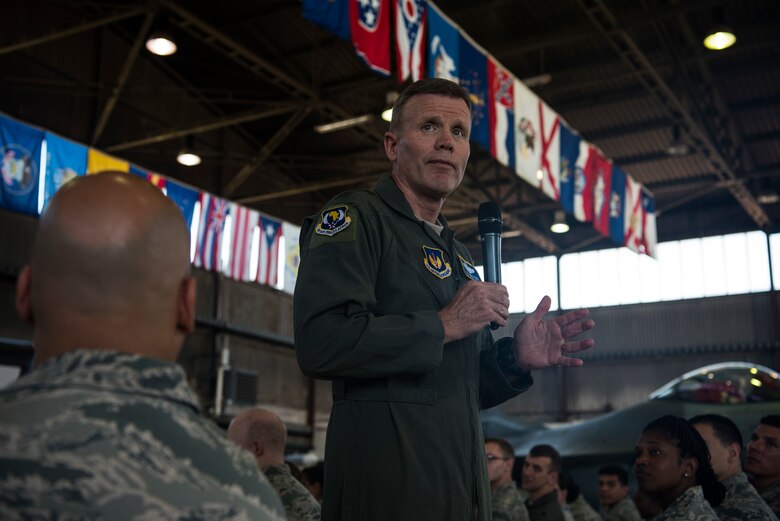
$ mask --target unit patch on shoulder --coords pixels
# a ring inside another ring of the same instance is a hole
[[[463,269],[467,277],[475,281],[482,281],[479,274],[475,267],[461,256],[459,255],[458,257],[461,263]]]
[[[429,271],[440,279],[444,279],[450,276],[452,272],[451,265],[445,261],[444,252],[440,249],[427,246],[423,246],[424,260],[424,265]]]
[[[324,210],[321,214],[320,223],[316,226],[315,233],[321,235],[331,237],[344,230],[351,224],[352,220],[348,213],[348,208],[345,204]]]

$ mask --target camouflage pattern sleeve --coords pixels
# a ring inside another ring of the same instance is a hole
[[[286,512],[288,521],[319,521],[321,508],[320,505],[307,489],[292,475],[288,467],[284,464],[268,466],[264,471],[271,485],[280,496]]]
[[[695,486],[688,489],[679,496],[663,511],[652,521],[720,521],[710,504],[704,498],[702,490],[700,486]]]
[[[514,482],[511,482],[500,485],[491,491],[492,495],[491,499],[493,516],[493,521],[529,521],[529,514],[522,498]]]
[[[627,496],[610,509],[605,518],[606,521],[642,521],[642,518],[633,501],[629,496]]]
[[[573,501],[569,505],[569,506],[575,521],[601,521],[601,517],[587,502],[581,494]]]
[[[761,495],[763,499],[778,518],[780,518],[780,482],[777,482],[764,491]]]

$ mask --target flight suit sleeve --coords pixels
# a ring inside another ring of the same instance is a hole
[[[480,352],[480,370],[479,389],[480,409],[486,409],[498,405],[528,390],[534,384],[530,371],[524,371],[519,375],[507,375],[500,366],[497,359],[497,353],[500,346],[513,341],[511,337],[502,338],[494,343],[489,333],[483,330],[483,348]]]
[[[368,378],[434,371],[442,361],[444,330],[436,309],[394,314],[376,315],[375,285],[380,273],[384,239],[378,217],[364,214],[353,204],[345,204],[334,208],[348,208],[349,225],[331,236],[317,232],[323,223],[309,218],[304,224],[301,236],[301,259],[294,297],[294,316],[296,352],[301,369],[307,376],[327,379],[346,378]]]

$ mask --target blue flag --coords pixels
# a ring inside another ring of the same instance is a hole
[[[458,30],[439,10],[434,4],[428,3],[428,28],[427,48],[428,58],[428,77],[447,79],[457,83],[459,79],[459,49],[460,35]]]
[[[560,202],[563,209],[569,214],[574,214],[575,172],[578,158],[580,151],[581,138],[562,123],[560,125]]]
[[[60,187],[72,179],[86,174],[88,147],[69,140],[47,131],[45,133],[47,156],[44,186],[44,210],[49,201]]]
[[[609,231],[611,240],[621,246],[624,244],[625,232],[625,197],[626,175],[618,166],[613,164],[612,172],[611,189],[609,205]]]
[[[13,211],[34,215],[38,215],[38,194],[40,183],[40,177],[39,173],[42,147],[44,132],[4,116],[0,114],[0,173],[2,177],[0,184],[0,208],[6,208]]]
[[[169,178],[166,185],[167,195],[181,210],[187,225],[187,230],[191,229],[193,215],[195,203],[199,200],[199,191],[180,184]]]
[[[459,44],[460,52],[460,64],[461,70],[460,83],[468,92],[471,98],[472,106],[471,142],[481,145],[485,150],[490,151],[490,126],[488,114],[488,86],[487,59],[485,54],[474,46],[468,39],[461,35]]]
[[[308,20],[324,28],[333,33],[343,40],[350,41],[349,5],[347,0],[303,0],[303,17]]]

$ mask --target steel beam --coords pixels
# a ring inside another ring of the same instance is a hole
[[[236,202],[247,205],[259,202],[295,196],[326,189],[354,186],[365,183],[375,182],[381,176],[381,172],[364,176],[351,178],[341,178],[339,179],[314,183],[309,183],[305,186],[270,193],[251,196],[236,199]]]

